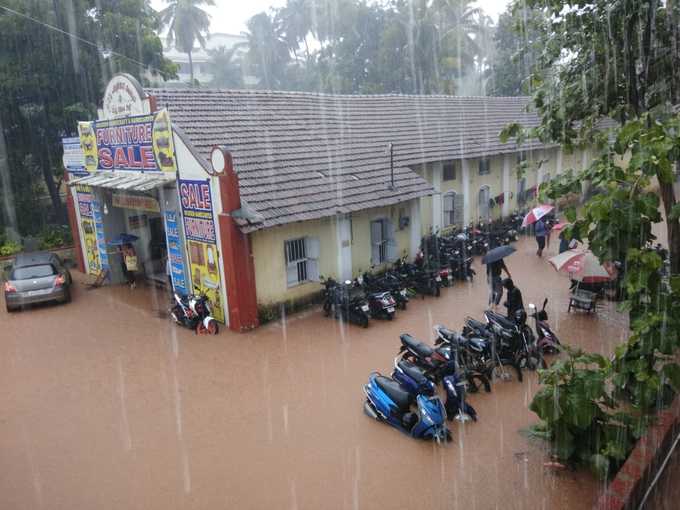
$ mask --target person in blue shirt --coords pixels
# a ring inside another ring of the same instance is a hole
[[[546,236],[548,235],[548,228],[543,219],[539,219],[535,224],[535,234],[536,240],[538,247],[537,254],[540,258],[545,247],[546,240]]]

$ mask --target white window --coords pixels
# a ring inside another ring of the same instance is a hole
[[[479,161],[479,175],[485,175],[490,174],[490,167],[491,169],[490,160],[488,159],[482,159],[480,160]]]
[[[371,221],[371,244],[372,248],[371,261],[372,265],[378,265],[386,262],[390,262],[396,260],[396,243],[394,237],[394,225],[390,220],[386,219]]]
[[[320,246],[319,239],[314,237],[304,237],[291,240],[285,242],[285,252],[287,283],[289,287],[310,281],[318,281],[319,277],[318,258],[319,260]]]
[[[452,225],[456,223],[455,210],[455,206],[456,196],[455,192],[450,192],[443,195],[443,226],[446,227]]]

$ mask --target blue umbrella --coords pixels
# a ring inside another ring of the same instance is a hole
[[[114,246],[120,246],[131,243],[138,240],[138,236],[133,235],[125,233],[121,233],[119,236],[111,240],[108,244]]]

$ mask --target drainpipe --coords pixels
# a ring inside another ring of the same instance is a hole
[[[394,176],[394,166],[393,149],[394,147],[392,142],[389,142],[388,145],[390,160],[390,171],[391,179],[390,188],[391,190],[395,190]]]

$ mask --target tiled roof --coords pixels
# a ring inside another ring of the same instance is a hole
[[[148,89],[149,94],[156,95],[158,107],[168,107],[173,122],[181,128],[200,154],[207,158],[213,145],[226,145],[231,150],[235,169],[239,175],[242,197],[253,210],[264,218],[261,228],[397,203],[432,193],[431,185],[407,167],[423,163],[513,152],[517,150],[514,142],[502,144],[498,137],[500,130],[511,122],[521,122],[525,127],[538,124],[538,116],[525,112],[528,98],[379,95],[335,95],[263,91],[184,89]],[[394,143],[395,190],[390,189],[388,142]],[[524,148],[531,148],[533,143],[525,143]]]

